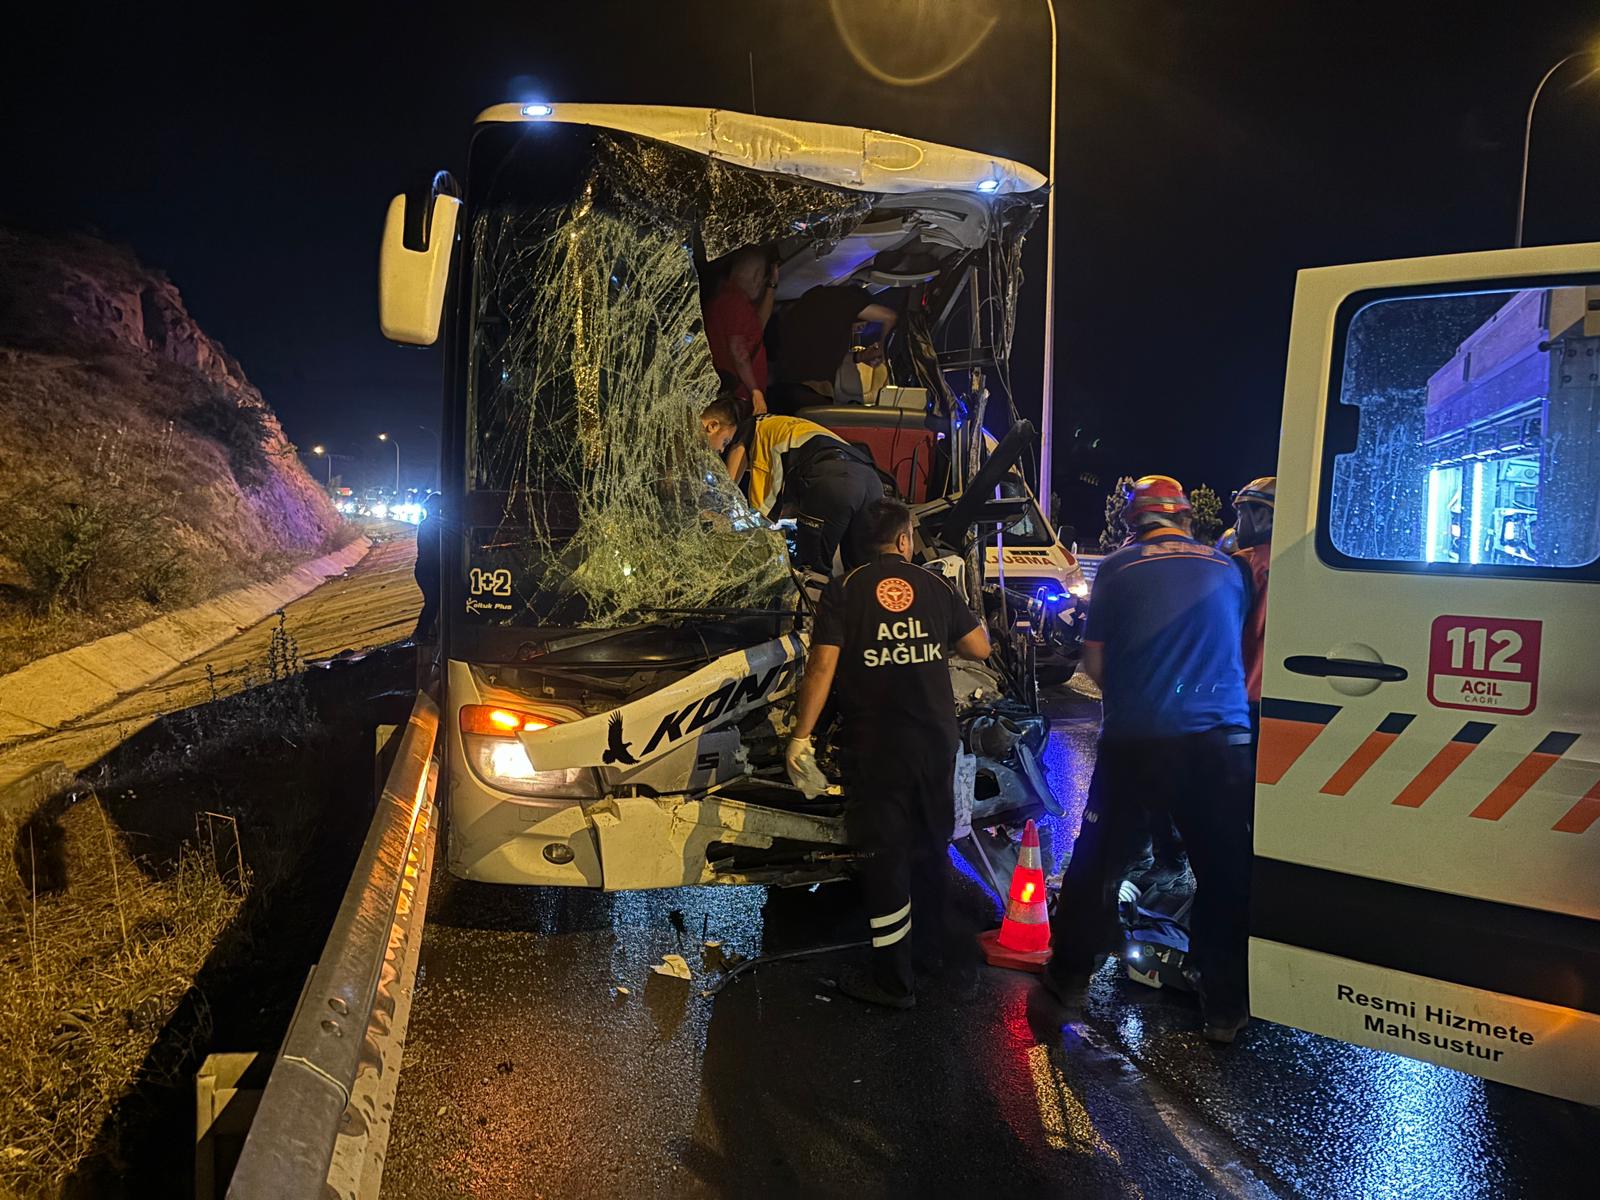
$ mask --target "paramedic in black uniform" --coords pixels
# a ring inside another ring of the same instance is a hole
[[[864,517],[875,556],[869,563],[831,581],[820,601],[798,699],[796,724],[786,758],[797,785],[817,772],[810,737],[835,681],[848,830],[854,846],[872,852],[859,874],[873,948],[870,974],[841,980],[841,990],[859,1000],[895,1008],[913,1007],[912,908],[924,926],[917,943],[941,949],[949,966],[958,947],[975,953],[971,939],[957,937],[945,918],[947,849],[954,819],[953,770],[960,735],[947,665],[952,652],[978,661],[991,652],[988,634],[965,603],[942,577],[912,563],[912,516],[907,506],[886,497],[869,504]]]
[[[417,554],[414,566],[414,577],[423,596],[423,604],[412,640],[416,644],[431,644],[437,641],[437,622],[440,598],[440,556],[441,552],[439,510],[440,497],[438,493],[430,493],[422,502],[422,517],[417,527]]]

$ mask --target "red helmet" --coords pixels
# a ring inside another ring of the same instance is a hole
[[[1129,493],[1127,503],[1127,515],[1130,522],[1137,527],[1151,517],[1157,518],[1190,511],[1190,504],[1180,483],[1174,478],[1163,475],[1147,475],[1136,480]]]

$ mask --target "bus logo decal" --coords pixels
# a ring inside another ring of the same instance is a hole
[[[634,765],[638,762],[630,752],[631,743],[623,741],[623,718],[620,710],[612,713],[608,723],[608,746],[602,756],[602,762],[607,765],[615,764]]]
[[[797,664],[791,659],[776,664],[763,675],[753,673],[737,681],[729,681],[709,694],[691,701],[680,710],[670,711],[664,715],[642,752],[644,757],[649,757],[665,738],[669,745],[694,732],[725,714],[730,714],[765,697],[793,675]]]
[[[489,595],[500,597],[510,597],[512,593],[512,574],[509,569],[503,568],[488,570],[475,567],[469,571],[469,588],[472,596]]]

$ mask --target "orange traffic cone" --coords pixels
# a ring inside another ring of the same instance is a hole
[[[988,964],[1040,974],[1050,955],[1050,935],[1045,882],[1042,867],[1039,837],[1033,821],[1029,820],[1026,825],[1016,866],[1010,882],[1008,903],[1000,929],[979,934],[979,943]]]

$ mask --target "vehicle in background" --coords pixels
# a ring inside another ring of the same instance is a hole
[[[416,525],[420,523],[423,515],[422,502],[427,493],[413,489],[397,496],[392,491],[380,490],[356,495],[348,489],[343,489],[343,493],[334,500],[334,508],[342,514],[376,520],[389,520]]]
[[[711,110],[600,105],[499,105],[479,115],[463,189],[441,174],[421,204],[397,196],[390,209],[380,261],[382,329],[397,342],[444,345],[445,409],[440,508],[442,738],[451,872],[480,881],[624,889],[718,882],[804,882],[838,877],[852,857],[838,790],[809,801],[788,781],[782,754],[806,643],[806,605],[780,531],[750,509],[700,436],[699,409],[717,390],[702,330],[700,270],[748,243],[775,246],[794,297],[814,283],[865,274],[874,288],[901,290],[908,302],[886,370],[927,391],[950,428],[981,429],[982,347],[1004,343],[992,324],[1015,304],[1019,242],[1043,204],[1043,177],[1007,160],[874,132]],[[1026,449],[1026,429],[993,445],[958,431],[947,471],[917,507],[919,550],[993,626],[998,651],[987,663],[951,663],[959,716],[975,750],[963,777],[977,836],[1007,848],[1010,828],[1052,802],[1039,760],[1048,726],[1034,706],[1032,642],[995,617],[1009,606],[983,582],[982,545],[997,523],[1017,520],[1027,504],[992,494]],[[957,297],[988,292],[959,395],[932,347]]]
[[[1600,622],[1600,243],[1511,250],[1305,270],[1299,276],[1291,328],[1273,538],[1256,792],[1255,887],[1250,955],[1254,1015],[1588,1104],[1600,1104],[1600,695],[1595,644]]]

